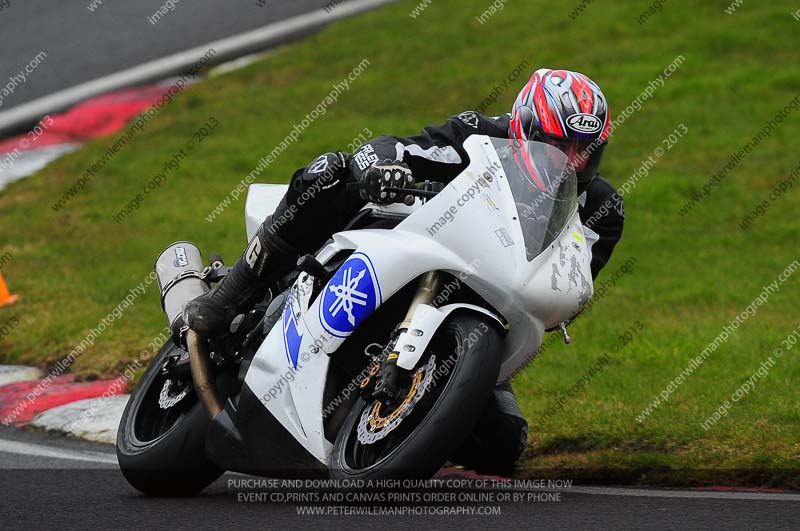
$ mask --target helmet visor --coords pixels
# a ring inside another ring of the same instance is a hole
[[[570,139],[559,139],[547,138],[545,142],[561,150],[568,158],[577,172],[581,172],[585,170],[586,166],[591,154],[587,149],[591,143]]]
[[[578,181],[589,181],[598,173],[600,163],[607,141],[570,139],[556,138],[545,135],[540,135],[542,141],[557,148],[567,155],[568,159],[575,169],[578,176]]]

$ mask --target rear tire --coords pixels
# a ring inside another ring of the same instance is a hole
[[[436,365],[432,372],[438,376],[423,390],[424,394],[407,417],[381,440],[364,444],[359,441],[358,428],[365,410],[373,408],[374,402],[358,398],[338,434],[332,452],[330,467],[332,477],[337,479],[362,480],[396,478],[428,478],[437,472],[471,431],[486,407],[500,370],[500,336],[493,323],[488,318],[472,313],[453,314],[442,324],[417,368],[421,367],[433,356]],[[445,360],[455,358],[455,363],[439,376]]]
[[[142,375],[127,404],[117,434],[116,448],[120,469],[129,483],[144,494],[156,496],[186,496],[200,491],[218,478],[223,472],[209,461],[205,453],[205,437],[209,422],[208,415],[192,389],[178,403],[166,410],[159,406],[158,398],[166,378],[161,372],[161,368],[168,354],[177,348],[171,340],[159,352]]]

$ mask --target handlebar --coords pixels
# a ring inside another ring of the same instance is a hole
[[[440,182],[427,180],[421,183],[417,183],[411,188],[387,187],[382,190],[389,192],[398,194],[397,199],[391,202],[403,203],[406,196],[414,196],[429,199],[434,197],[445,188],[445,184]],[[358,193],[367,186],[364,182],[355,182],[346,184],[346,190]]]

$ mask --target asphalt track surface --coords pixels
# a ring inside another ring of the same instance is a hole
[[[396,516],[345,515],[301,516],[297,514],[297,504],[238,501],[236,489],[229,488],[229,482],[245,476],[226,474],[201,494],[191,498],[159,499],[144,497],[129,486],[117,469],[114,448],[40,433],[0,427],[0,526],[4,529],[234,529],[482,529],[620,529],[797,530],[800,520],[800,494],[710,492],[596,487],[577,487],[561,490],[561,501],[499,504],[502,514],[487,516],[446,516],[440,515]]]
[[[3,98],[0,111],[6,111],[15,106],[66,88],[194,47],[316,10],[328,4],[328,0],[169,0],[174,7],[153,24],[148,20],[168,0],[93,0],[97,3],[93,12],[87,9],[92,0],[0,0],[0,87],[4,86],[40,52],[46,52],[46,58],[26,76],[26,81],[15,88],[14,93]]]

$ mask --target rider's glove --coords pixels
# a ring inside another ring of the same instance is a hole
[[[405,163],[387,159],[374,165],[365,171],[363,178],[363,185],[361,189],[361,198],[365,200],[383,204],[401,201],[405,199],[406,195],[401,193],[387,191],[386,188],[411,188],[414,184],[414,178],[410,169]]]

